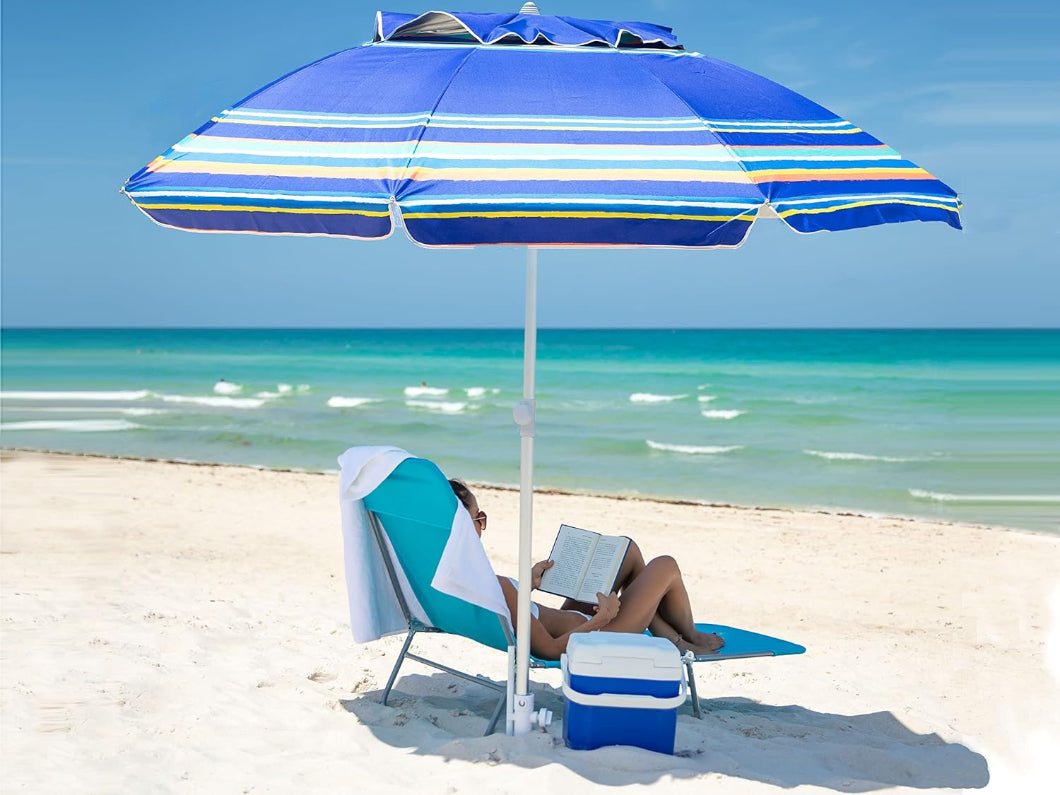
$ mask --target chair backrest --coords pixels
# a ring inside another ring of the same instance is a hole
[[[497,614],[434,589],[430,585],[451,531],[458,502],[446,478],[436,465],[425,459],[410,458],[402,462],[385,481],[364,499],[365,507],[378,518],[393,547],[395,555],[421,605],[434,626],[447,632],[470,638],[493,648],[507,650],[508,642]]]

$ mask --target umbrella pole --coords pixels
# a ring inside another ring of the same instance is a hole
[[[518,735],[527,734],[539,719],[534,713],[534,696],[529,691],[530,601],[532,570],[533,448],[535,432],[535,379],[537,323],[537,250],[528,246],[527,251],[524,344],[523,400],[515,407],[514,418],[520,429],[521,442],[520,461],[520,521],[518,578],[519,582],[516,622],[520,630],[516,639],[515,696],[509,707],[508,733]]]

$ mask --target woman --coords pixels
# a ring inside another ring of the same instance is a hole
[[[637,633],[649,629],[653,635],[669,639],[679,650],[702,654],[715,652],[724,643],[716,633],[703,633],[696,630],[689,599],[676,561],[671,556],[663,556],[646,563],[637,544],[632,540],[616,584],[617,593],[597,594],[599,605],[591,605],[567,599],[559,610],[532,602],[530,645],[532,654],[542,659],[558,659],[566,649],[568,638],[574,633],[598,630]],[[462,481],[449,480],[452,489],[473,518],[476,531],[480,537],[488,521],[474,495]],[[514,623],[517,610],[518,585],[511,578],[498,577]],[[539,588],[543,572],[552,567],[554,561],[543,561],[533,565],[532,587]]]

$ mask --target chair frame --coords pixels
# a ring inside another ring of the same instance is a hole
[[[386,705],[390,693],[405,659],[409,659],[499,692],[501,696],[487,726],[485,737],[493,733],[504,709],[508,703],[512,685],[510,665],[507,685],[502,685],[481,675],[467,673],[409,651],[414,637],[420,633],[432,633],[451,634],[442,629],[424,623],[412,616],[400,584],[384,535],[385,531],[376,515],[369,511],[369,520],[373,534],[381,552],[387,573],[408,626],[408,633],[382,694],[382,704]],[[509,659],[514,652],[515,641],[507,621],[502,615],[496,614],[508,644]],[[546,667],[537,664],[530,667]]]

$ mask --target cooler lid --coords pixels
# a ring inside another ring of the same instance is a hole
[[[681,676],[681,658],[678,649],[668,640],[640,634],[595,631],[571,635],[568,641],[566,653],[568,670],[572,675],[620,678],[637,678],[655,680],[679,680]]]

